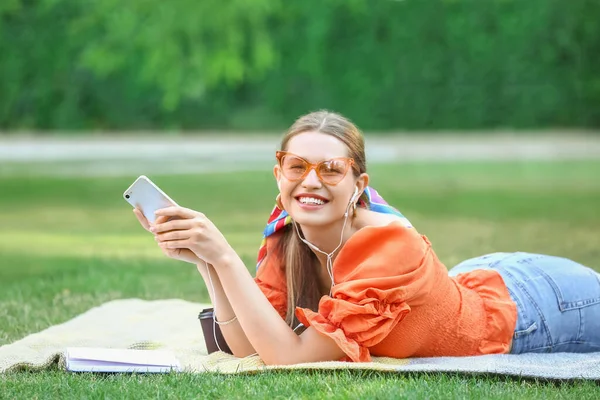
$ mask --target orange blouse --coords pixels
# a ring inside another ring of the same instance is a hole
[[[385,226],[363,228],[353,235],[342,248],[333,264],[334,287],[330,296],[323,296],[319,303],[318,312],[298,307],[295,314],[305,326],[312,326],[319,332],[332,338],[345,353],[348,361],[363,362],[370,361],[371,355],[397,358],[443,356],[465,356],[508,352],[517,319],[516,305],[512,300],[501,276],[494,270],[476,270],[449,278],[447,269],[437,257],[428,239],[413,228],[404,227],[399,221]],[[268,258],[262,262],[255,280],[275,309],[284,319],[287,305],[285,275],[282,270],[280,258],[275,253],[275,245],[280,235],[276,234],[267,240]]]

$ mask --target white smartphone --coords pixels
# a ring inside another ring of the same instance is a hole
[[[156,218],[155,215],[155,211],[159,209],[171,206],[177,206],[177,203],[173,200],[146,176],[142,175],[135,180],[134,182],[123,194],[124,199],[135,208],[139,208],[150,223],[154,223]]]

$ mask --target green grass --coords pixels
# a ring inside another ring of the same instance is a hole
[[[94,306],[113,299],[135,297],[148,299],[177,298],[200,302],[208,300],[206,288],[194,267],[164,258],[149,235],[141,229],[121,195],[133,178],[63,178],[20,176],[13,173],[0,176],[0,346],[71,318]],[[392,204],[401,210],[419,230],[430,238],[440,258],[449,267],[466,258],[494,251],[530,251],[566,256],[600,270],[600,161],[550,163],[474,163],[375,165],[370,170],[372,185]],[[242,376],[196,375],[181,374],[153,376],[70,374],[54,370],[40,373],[14,373],[0,376],[1,398],[43,398],[50,397],[125,398],[155,397],[168,398],[212,397],[235,398],[253,397],[286,398],[304,397],[379,398],[405,397],[412,398],[598,398],[600,391],[595,383],[583,382],[561,384],[490,376],[467,377],[453,374],[394,374],[343,371],[327,372],[274,372]],[[252,271],[263,228],[277,192],[270,171],[254,172],[151,177],[182,205],[204,212],[219,226]]]

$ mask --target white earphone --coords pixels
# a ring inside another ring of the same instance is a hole
[[[355,188],[354,194],[353,195],[350,201],[350,203],[354,202],[355,199],[358,193],[358,188]]]
[[[347,206],[346,211],[344,214],[344,217],[347,218],[349,214],[349,210],[354,201],[358,194],[358,188],[355,188],[355,189],[354,193],[349,202]]]
[[[318,248],[318,247],[309,242],[301,235],[297,225],[292,219],[292,221],[299,239],[313,249],[323,254],[327,257],[326,266],[327,271],[331,279],[332,289],[335,284],[333,273],[333,256],[336,252],[342,245],[343,241],[343,236],[349,214],[349,210],[354,202],[358,195],[359,189],[356,187],[354,193],[349,202],[346,208],[346,212],[344,214],[344,220],[340,236],[340,241],[337,247],[330,253],[326,253]],[[330,294],[331,296],[331,289]]]

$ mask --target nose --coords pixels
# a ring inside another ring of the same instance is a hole
[[[302,183],[303,187],[317,188],[321,187],[321,182],[314,168],[311,168],[307,175],[304,179]]]

